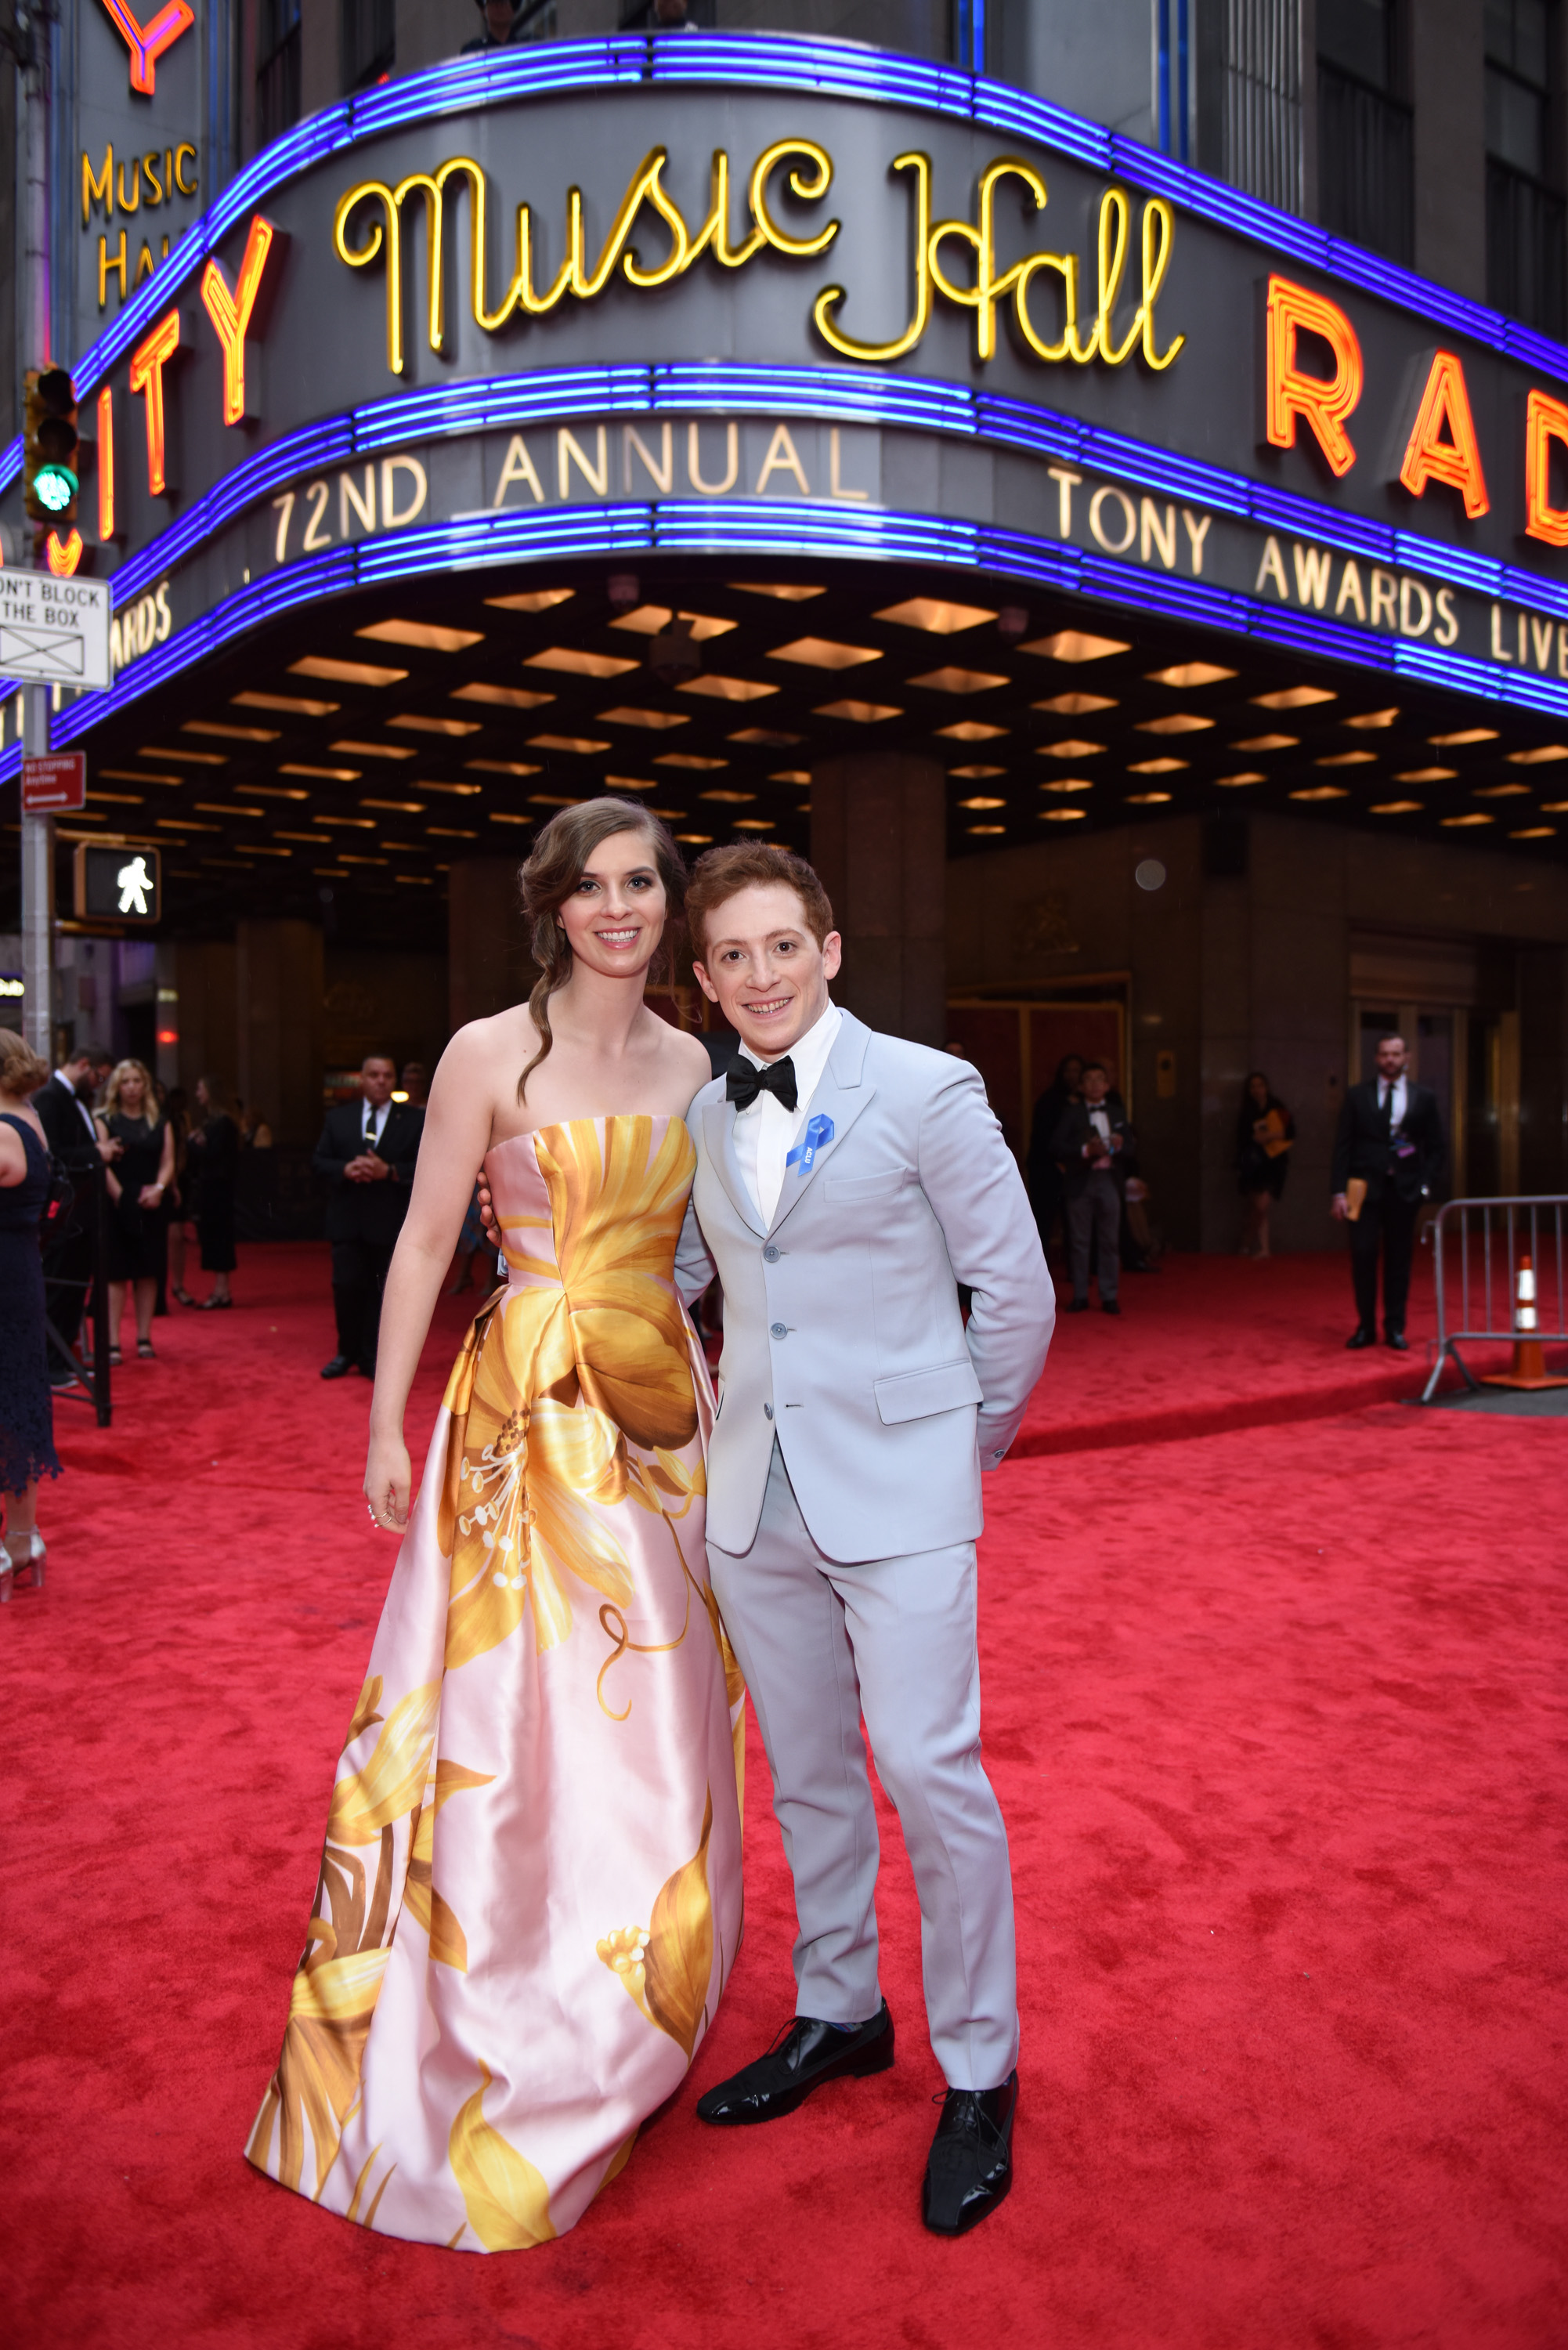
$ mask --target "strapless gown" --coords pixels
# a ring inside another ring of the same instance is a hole
[[[477,1317],[454,1366],[337,1770],[317,1887],[279,2061],[245,2150],[258,2169],[348,2219],[394,2236],[489,2252],[534,2246],[568,2230],[628,2158],[640,2122],[677,2088],[718,2005],[741,1932],[742,1685],[709,1586],[702,1524],[711,1394],[702,1352],[672,1285],[673,1258],[695,1164],[681,1120],[626,1116],[552,1127],[498,1145],[486,1159],[508,1279]]]

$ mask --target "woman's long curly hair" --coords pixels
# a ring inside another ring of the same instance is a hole
[[[675,937],[681,925],[688,876],[679,848],[665,824],[638,801],[606,795],[559,812],[544,826],[520,873],[522,909],[529,926],[532,955],[540,975],[530,994],[528,1010],[542,1044],[518,1079],[517,1100],[524,1103],[527,1079],[552,1051],[554,1042],[548,1010],[549,1000],[569,979],[574,958],[567,935],[557,910],[575,890],[595,850],[612,835],[633,829],[645,835],[665,891],[667,905],[664,933],[648,976],[656,983],[673,974]]]

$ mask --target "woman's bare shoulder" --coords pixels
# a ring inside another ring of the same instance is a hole
[[[711,1078],[712,1071],[707,1049],[698,1035],[671,1029],[667,1052],[672,1067],[679,1071],[683,1083],[689,1076],[692,1095]]]
[[[453,1033],[438,1063],[437,1075],[443,1069],[459,1073],[471,1079],[478,1071],[515,1060],[518,1070],[537,1047],[539,1038],[524,1006],[512,1006],[503,1012],[469,1022]]]

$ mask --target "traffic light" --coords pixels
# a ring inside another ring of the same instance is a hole
[[[56,525],[74,520],[79,483],[79,452],[75,392],[67,371],[52,367],[42,371],[28,370],[26,381],[25,502],[27,513],[36,523]]]

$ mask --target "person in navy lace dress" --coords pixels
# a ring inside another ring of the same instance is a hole
[[[0,1562],[0,1605],[7,1601],[18,1582],[40,1588],[44,1575],[44,1547],[36,1528],[36,1498],[39,1477],[59,1475],[61,1465],[54,1443],[45,1328],[45,1297],[38,1230],[51,1193],[49,1154],[41,1124],[27,1097],[48,1078],[49,1070],[14,1031],[0,1028],[0,1490],[5,1503],[5,1552]]]

